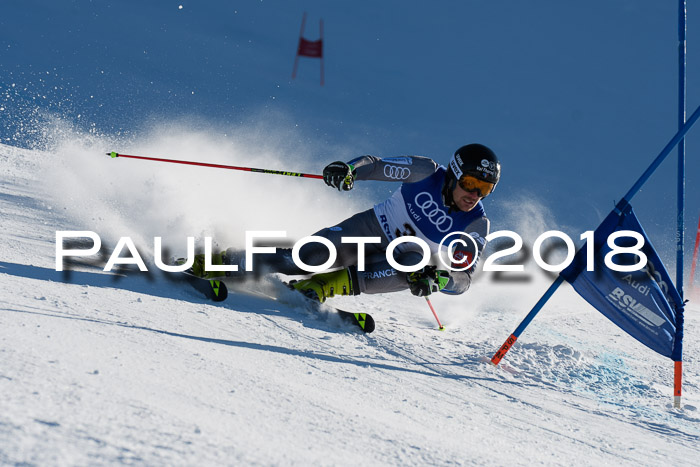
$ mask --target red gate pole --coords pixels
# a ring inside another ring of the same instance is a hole
[[[295,79],[297,71],[298,64],[299,58],[299,47],[301,43],[302,38],[305,25],[306,17],[306,12],[304,12],[302,21],[301,26],[299,39],[297,52],[295,58],[292,76],[292,79]]]
[[[320,59],[320,85],[323,86],[324,84],[324,63],[323,54],[322,52]],[[324,20],[320,19],[320,36],[321,44],[323,44],[323,21]]]

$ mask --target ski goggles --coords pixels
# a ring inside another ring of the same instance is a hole
[[[495,186],[493,183],[487,182],[479,179],[471,175],[465,174],[458,181],[459,186],[464,190],[470,192],[476,192],[483,198],[490,194],[493,190]]]

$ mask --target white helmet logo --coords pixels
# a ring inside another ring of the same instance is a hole
[[[450,161],[450,167],[456,178],[457,179],[461,178],[463,174],[462,170],[461,169],[461,161],[459,164],[456,160],[457,156]]]

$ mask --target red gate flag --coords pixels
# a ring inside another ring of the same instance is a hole
[[[698,262],[698,255],[700,248],[700,218],[699,220],[697,233],[691,266],[691,270],[689,282],[690,286],[690,292],[693,299],[700,301],[700,288],[695,281],[696,269]]]
[[[323,54],[323,49],[322,40],[312,41],[307,40],[302,37],[300,37],[297,54],[299,56],[305,56],[315,58],[322,58]]]
[[[320,59],[320,74],[321,72],[320,83],[322,87],[324,84],[323,49],[323,20],[320,18],[320,39],[313,41],[308,40],[303,37],[306,18],[306,11],[303,16],[299,39],[298,45],[293,68],[292,79],[295,79],[298,66],[299,57],[302,56]]]

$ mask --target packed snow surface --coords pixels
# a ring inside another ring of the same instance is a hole
[[[148,170],[144,164],[105,157],[104,140],[70,143],[50,153],[0,145],[0,284],[0,464],[77,465],[119,463],[186,465],[218,464],[333,465],[567,464],[698,465],[700,437],[697,307],[691,303],[686,313],[683,409],[672,409],[672,362],[638,344],[564,286],[528,328],[498,368],[487,362],[552,281],[532,269],[529,281],[495,281],[484,273],[467,294],[457,297],[433,297],[433,303],[447,330],[440,332],[425,301],[407,293],[334,299],[333,304],[349,310],[371,312],[378,325],[368,336],[341,322],[330,310],[315,312],[291,292],[281,290],[273,279],[233,286],[227,301],[213,304],[187,286],[170,280],[152,266],[152,237],[160,234],[184,251],[184,235],[213,235],[235,244],[245,228],[268,228],[260,207],[294,238],[345,216],[315,199],[327,193],[325,185],[310,180],[280,181],[274,186],[310,201],[292,214],[276,190],[264,190],[262,174],[226,174],[232,191],[249,190],[262,204],[210,198],[206,186],[222,174],[206,169]],[[119,236],[133,236],[151,270],[105,273],[100,267],[105,257],[84,258],[67,273],[55,271],[56,230],[92,230],[100,235],[107,256]],[[360,195],[345,204],[350,214],[368,203]],[[307,223],[291,218],[307,215]]]

